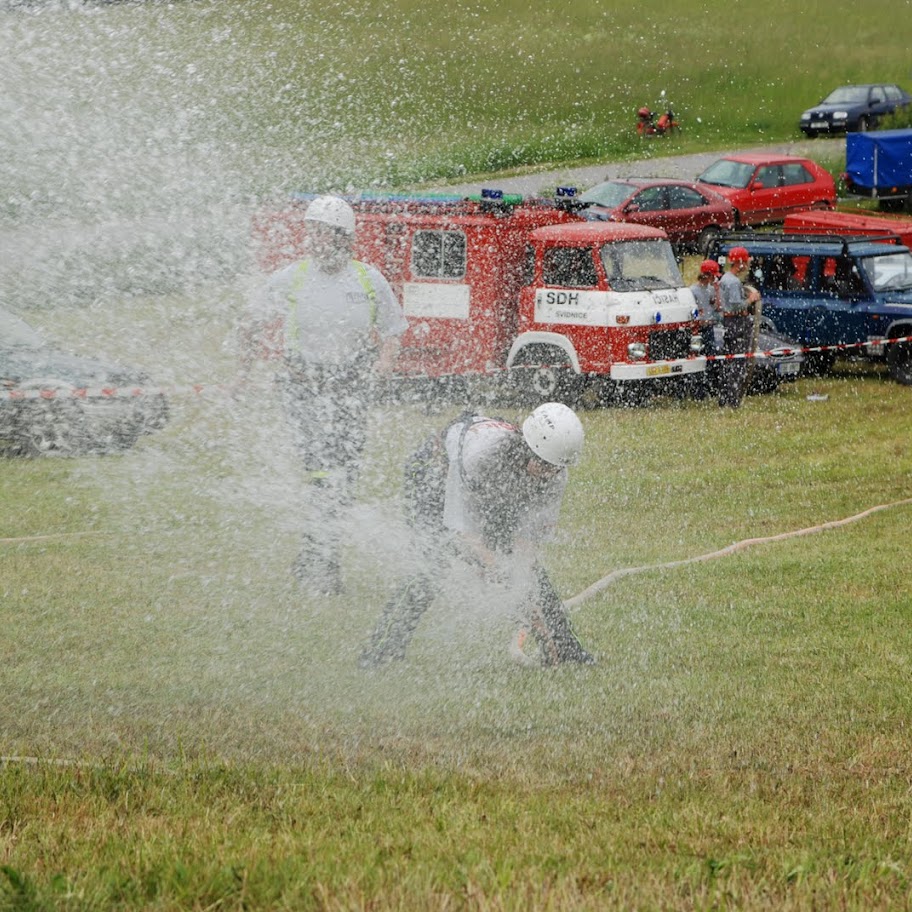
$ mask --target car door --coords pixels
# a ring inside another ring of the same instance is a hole
[[[624,208],[624,221],[647,225],[660,228],[667,231],[672,224],[671,215],[668,211],[666,189],[664,185],[659,185],[644,188],[634,195]]]
[[[760,289],[762,297],[762,318],[779,332],[804,344],[818,341],[820,317],[816,289],[816,267],[812,257],[805,255],[793,255],[785,253],[755,254],[751,270],[751,276],[748,281]]]
[[[817,287],[812,322],[816,330],[817,341],[821,344],[854,343],[866,339],[868,317],[866,303],[870,295],[863,279],[851,258],[844,256],[827,256],[818,258]]]
[[[892,110],[893,106],[889,103],[887,98],[886,87],[882,85],[877,85],[870,88],[869,99],[869,109],[871,114],[875,119],[884,116]]]
[[[785,216],[797,209],[809,208],[820,201],[822,193],[816,182],[813,174],[800,162],[791,162],[781,165],[781,191],[778,200],[778,220],[784,220]]]
[[[776,220],[781,208],[779,200],[780,196],[780,182],[781,166],[775,164],[771,165],[762,165],[757,167],[748,185],[749,195],[749,209],[741,208],[741,222],[750,226]]]
[[[704,228],[710,224],[717,224],[718,220],[714,215],[706,199],[695,190],[689,187],[677,185],[668,185],[668,223],[674,226],[674,237],[666,227],[666,232],[677,242],[694,242]]]

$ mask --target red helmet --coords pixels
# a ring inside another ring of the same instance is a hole
[[[644,119],[652,117],[652,112],[649,108],[644,106],[638,109],[637,113],[639,117]]]
[[[747,262],[750,260],[750,256],[746,248],[738,246],[731,249],[728,253],[728,260],[731,262]]]
[[[700,264],[699,271],[700,275],[707,275],[718,276],[720,273],[720,269],[718,264],[715,260],[707,259]]]

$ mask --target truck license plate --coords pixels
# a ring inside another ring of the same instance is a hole
[[[669,374],[671,371],[670,365],[666,364],[650,365],[646,367],[646,376],[655,376]]]

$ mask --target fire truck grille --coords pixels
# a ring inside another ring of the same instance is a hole
[[[677,330],[655,331],[649,334],[649,356],[651,360],[669,360],[687,357],[690,353],[690,341],[691,335],[689,330]]]

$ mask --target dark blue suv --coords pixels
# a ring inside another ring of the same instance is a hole
[[[892,378],[905,385],[912,385],[912,343],[884,343],[884,340],[912,336],[912,254],[907,247],[899,245],[895,237],[871,238],[756,233],[723,236],[713,246],[710,256],[723,262],[727,251],[735,246],[745,246],[751,256],[750,282],[762,292],[762,323],[807,347],[869,344],[844,350],[847,355],[861,355],[887,361]],[[824,372],[832,367],[838,352],[830,350],[808,354],[803,365],[806,372]]]

